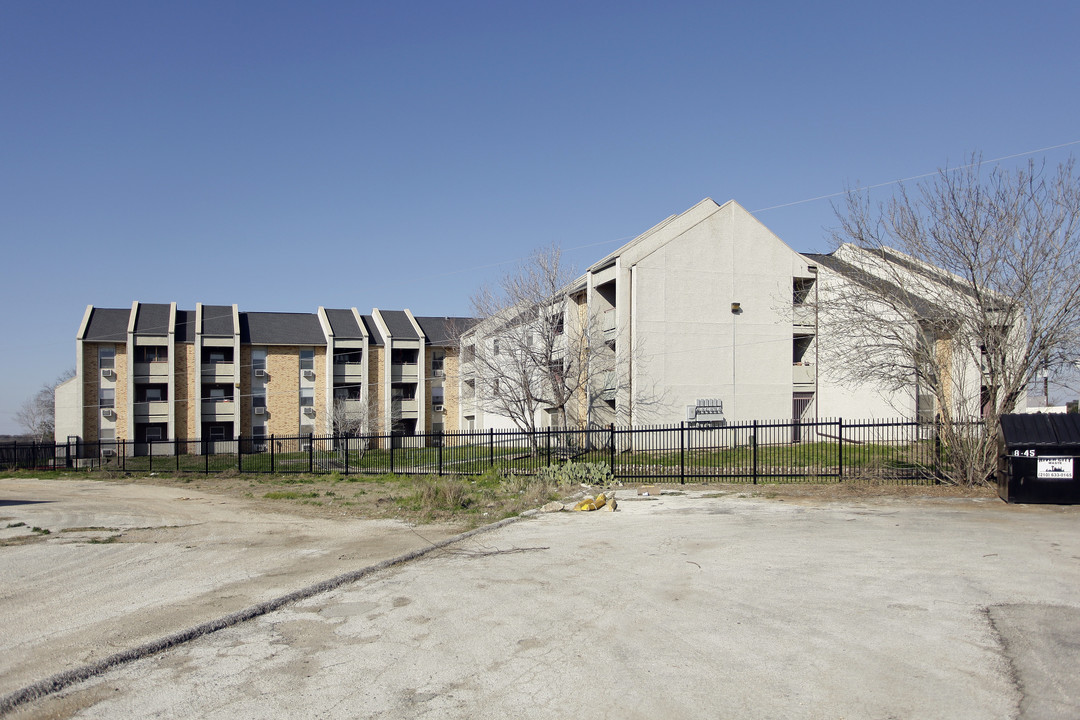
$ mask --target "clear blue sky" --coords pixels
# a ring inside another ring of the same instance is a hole
[[[129,307],[132,301],[237,304],[243,309],[312,312],[318,307],[407,308],[424,315],[467,314],[473,290],[542,244],[561,243],[579,267],[701,198],[735,199],[752,211],[932,171],[978,150],[989,159],[1080,140],[1080,57],[1076,37],[1080,8],[1075,2],[793,3],[489,2],[64,2],[13,0],[0,4],[0,230],[3,260],[0,362],[0,432],[17,432],[13,412],[39,385],[74,364],[74,336],[86,305]],[[827,199],[759,212],[758,217],[797,251],[828,251],[832,211]],[[1076,145],[1039,154],[1055,165],[1080,148]]]

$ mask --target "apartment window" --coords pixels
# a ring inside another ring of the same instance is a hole
[[[444,387],[433,387],[431,390],[431,400],[432,404],[439,405],[444,404]]]
[[[362,351],[349,351],[337,353],[337,361],[344,364],[355,365],[362,364]]]
[[[99,408],[115,408],[115,389],[111,388],[99,388]]]
[[[400,365],[405,364],[409,365],[418,363],[418,349],[393,349],[391,353],[391,363]]]
[[[432,434],[439,434],[443,433],[444,429],[443,423],[432,423]]]
[[[432,373],[434,377],[440,377],[444,375],[444,369],[445,355],[441,352],[434,352],[432,356]]]
[[[115,369],[115,348],[110,346],[111,347],[103,347],[99,348],[99,369]]]
[[[232,348],[211,348],[206,351],[206,362],[210,364],[220,364],[231,363],[233,360],[233,352]]]
[[[500,342],[497,338],[493,340],[493,355],[498,356],[501,352]]]
[[[259,348],[257,349],[252,349],[251,354],[251,366],[253,370],[266,370],[267,352],[265,348]]]
[[[145,439],[148,441],[158,441],[163,439],[163,433],[161,428],[157,426],[149,426],[145,428]]]
[[[806,303],[814,283],[814,278],[798,278],[793,278],[793,304],[799,305]]]
[[[258,440],[265,439],[266,435],[266,428],[265,424],[260,423],[258,424],[252,424],[252,435],[253,439]]]
[[[116,437],[116,432],[114,428],[100,428],[98,435],[99,441],[106,442],[111,442],[115,441]]]
[[[138,346],[135,350],[135,361],[140,363],[161,362],[167,361],[168,357],[168,346]]]
[[[209,428],[209,439],[212,441],[221,441],[225,440],[225,427],[218,425],[211,425]]]
[[[391,390],[391,398],[394,400],[408,400],[415,399],[416,395],[416,384],[393,384]]]
[[[564,317],[562,313],[558,313],[551,317],[551,322],[554,335],[560,335],[564,333]]]
[[[261,407],[266,408],[266,394],[256,394],[252,396],[252,407],[255,408]]]
[[[465,363],[470,363],[474,360],[475,356],[475,347],[472,345],[467,345],[462,348],[462,361]]]
[[[314,349],[301,349],[299,355],[300,370],[314,370]]]
[[[303,436],[309,436],[314,434],[315,429],[314,425],[309,424],[305,424],[300,426],[300,434]]]
[[[352,385],[350,386],[340,386],[334,388],[334,396],[336,400],[361,400],[361,386],[357,385]]]
[[[314,388],[300,388],[300,407],[314,407]]]
[[[150,385],[137,387],[136,394],[136,402],[163,402],[167,400],[167,386],[156,386]]]

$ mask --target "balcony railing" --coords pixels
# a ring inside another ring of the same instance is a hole
[[[231,380],[234,374],[234,364],[231,362],[223,362],[219,363],[203,363],[201,367],[202,376],[204,380],[216,379]]]
[[[136,402],[134,405],[134,415],[136,419],[144,421],[157,419],[164,420],[168,417],[168,401],[148,401],[146,402]]]
[[[415,363],[411,364],[391,365],[391,381],[400,381],[417,380],[419,376],[419,365]]]
[[[399,412],[401,417],[415,417],[419,410],[418,401],[415,399],[394,399],[392,409],[395,414]]]
[[[234,413],[235,404],[231,398],[227,399],[214,399],[202,401],[202,411],[203,419],[207,420],[215,418],[230,419],[233,417]]]
[[[615,309],[611,308],[603,312],[601,316],[601,328],[605,340],[609,340],[614,338],[616,334],[616,318]]]
[[[334,366],[334,380],[352,380],[361,379],[363,374],[363,365],[359,363],[336,363]]]
[[[134,374],[136,382],[151,380],[159,382],[163,382],[167,379],[169,370],[169,364],[165,361],[156,361],[152,362],[138,362],[134,364]]]
[[[793,365],[793,384],[798,385],[812,385],[816,382],[815,368],[808,363],[799,363]]]
[[[806,305],[795,305],[793,308],[793,325],[804,327],[813,327],[815,324],[815,313],[814,308]]]

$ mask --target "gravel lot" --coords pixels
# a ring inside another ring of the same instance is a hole
[[[1080,717],[1080,523],[1080,507],[1008,506],[993,498],[920,497],[918,489],[899,497],[755,497],[702,489],[642,499],[623,489],[617,513],[556,513],[523,520],[137,662],[132,662],[13,711],[16,718],[206,717],[210,718],[305,717],[550,717],[1035,718]],[[186,496],[182,489],[93,483],[2,480],[0,514],[26,526],[2,530],[1,539],[34,526],[53,530],[45,539],[0,547],[1,612],[11,629],[0,641],[0,693],[145,639],[425,544],[413,529],[392,521],[336,521],[271,513],[208,493]],[[60,529],[125,526],[124,540],[92,545],[89,539],[116,532]],[[418,531],[433,541],[441,533],[426,525]]]

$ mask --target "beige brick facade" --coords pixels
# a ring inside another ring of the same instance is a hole
[[[98,351],[99,345],[94,343],[84,343],[82,347],[83,355],[83,403],[82,412],[84,433],[83,438],[85,442],[93,443],[98,441],[98,424],[99,414],[98,401],[99,379]]]
[[[175,413],[174,420],[174,434],[177,439],[195,438],[195,403],[199,400],[195,391],[194,352],[194,345],[189,343],[175,345],[176,356],[174,362],[174,385],[173,389]]]
[[[459,364],[457,350],[448,348],[445,350],[444,371],[444,432],[455,432],[459,430],[460,399],[459,394]]]
[[[371,433],[382,433],[384,425],[383,413],[390,389],[384,387],[383,376],[385,361],[385,348],[372,346],[369,353],[369,372],[367,380],[368,400],[369,406],[372,410],[370,419]]]
[[[330,419],[326,411],[327,403],[325,369],[327,348],[323,346],[315,346],[314,351],[315,389],[315,401],[316,414],[314,421],[316,433],[327,434],[331,432]]]
[[[299,397],[299,346],[272,346],[267,348],[267,372],[268,376],[267,389],[267,434],[293,436],[299,433],[300,420]]]
[[[239,378],[240,386],[236,400],[239,404],[241,421],[240,426],[240,433],[242,437],[252,437],[252,424],[251,403],[252,393],[251,350],[249,346],[241,346],[239,361]]]
[[[116,384],[115,400],[116,420],[116,440],[128,440],[128,389],[129,381],[127,344],[117,344],[115,360]]]

